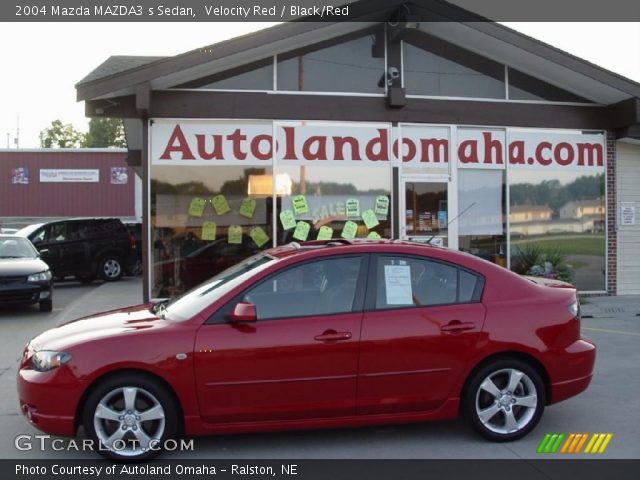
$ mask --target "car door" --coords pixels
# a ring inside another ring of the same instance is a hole
[[[365,281],[368,257],[356,255],[301,262],[279,271],[245,291],[219,310],[198,332],[195,344],[195,362],[197,389],[203,420],[210,422],[246,422],[331,417],[355,414],[357,364]],[[255,304],[257,321],[250,323],[234,323],[229,321],[228,314],[239,300]]]
[[[52,223],[43,226],[32,233],[29,237],[31,241],[41,254],[42,259],[50,268],[54,276],[65,276],[65,271],[64,259],[61,253],[61,248],[62,242],[66,237],[66,225],[63,223]]]
[[[359,414],[387,413],[431,410],[440,407],[449,396],[458,397],[457,393],[450,390],[461,373],[467,359],[482,335],[485,309],[480,301],[483,279],[478,275],[453,265],[430,260],[423,257],[395,255],[374,256],[361,337],[361,352],[359,369],[357,409]]]

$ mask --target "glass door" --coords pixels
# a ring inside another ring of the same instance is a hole
[[[449,239],[448,226],[449,222],[448,205],[448,181],[415,180],[407,178],[402,180],[400,226],[402,239],[434,244],[440,246],[449,246]]]

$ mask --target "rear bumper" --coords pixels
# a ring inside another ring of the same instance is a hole
[[[585,390],[589,385],[592,378],[596,355],[596,346],[583,338],[570,345],[563,353],[562,368],[564,374],[553,379],[550,386],[551,396],[549,403],[556,403],[576,395]]]

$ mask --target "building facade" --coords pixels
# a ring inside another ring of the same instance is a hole
[[[0,149],[0,221],[4,227],[20,228],[29,224],[69,217],[117,217],[126,222],[140,222],[142,211],[142,181],[127,163],[127,151],[123,149]]]
[[[640,85],[492,22],[403,21],[396,10],[369,11],[362,22],[330,24],[290,23],[168,59],[112,57],[78,84],[78,98],[87,101],[88,115],[124,117],[129,147],[128,162],[143,173],[147,243],[145,297],[173,296],[253,252],[292,241],[338,238],[400,238],[432,243],[469,252],[515,271],[570,280],[583,292],[618,294],[640,293],[639,230],[635,220],[636,192],[632,180],[640,176]],[[410,7],[414,18],[431,19],[442,13],[429,2],[414,2]]]

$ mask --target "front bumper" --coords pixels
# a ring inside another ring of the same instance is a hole
[[[25,305],[37,303],[42,300],[48,299],[52,299],[52,286],[51,282],[33,283],[24,281],[22,282],[0,283],[0,304],[5,305]]]
[[[80,397],[77,381],[67,367],[63,366],[47,372],[40,372],[27,368],[19,368],[17,378],[17,386],[20,408],[22,413],[33,426],[42,431],[53,435],[70,436],[75,436],[75,413]]]

